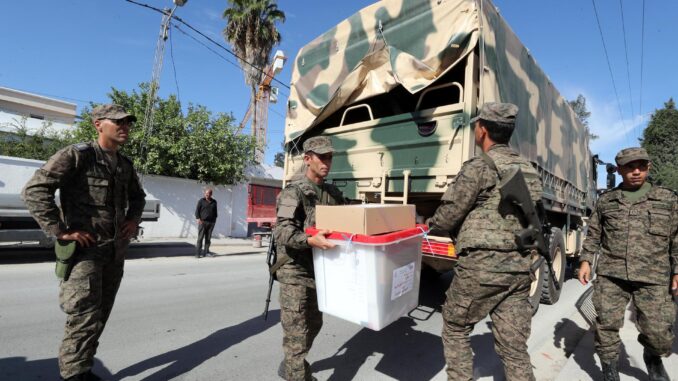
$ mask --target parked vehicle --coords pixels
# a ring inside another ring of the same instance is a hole
[[[282,180],[263,178],[251,178],[248,187],[248,203],[246,220],[248,224],[248,236],[255,232],[262,231],[269,231],[275,225],[276,219],[276,203],[277,197],[282,188]]]
[[[543,200],[551,226],[550,243],[554,279],[550,279],[545,262],[537,271],[530,298],[535,310],[540,301],[551,304],[558,300],[565,273],[566,257],[576,257],[581,247],[585,222],[595,200],[595,169],[589,148],[587,131],[564,98],[559,93],[489,0],[426,0],[422,1],[384,0],[365,8],[337,25],[302,48],[294,61],[285,132],[285,181],[293,180],[303,169],[301,146],[306,139],[322,134],[331,138],[336,150],[329,179],[350,198],[370,203],[396,202],[414,204],[421,220],[433,215],[443,194],[465,161],[479,153],[469,121],[484,102],[509,102],[521,108],[510,145],[532,162],[542,177],[544,188]],[[454,243],[450,237],[429,235],[430,246],[424,244],[424,264],[438,271],[447,271],[453,268],[456,257]]]
[[[54,238],[45,235],[28,211],[21,198],[21,191],[23,187],[33,175],[35,171],[43,165],[44,161],[35,160],[4,156],[0,156],[0,213],[0,242],[14,242],[18,243],[35,242],[44,247],[48,247],[54,245]],[[160,214],[160,201],[153,199],[147,199],[142,216],[142,221],[157,221]],[[57,191],[56,200],[59,204]]]

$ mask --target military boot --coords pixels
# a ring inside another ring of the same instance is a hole
[[[618,368],[618,363],[615,361],[609,363],[601,362],[602,366],[603,378],[604,381],[620,381],[619,373]]]
[[[661,357],[652,354],[645,350],[643,354],[643,358],[647,368],[648,374],[648,379],[651,381],[671,381],[663,365]]]

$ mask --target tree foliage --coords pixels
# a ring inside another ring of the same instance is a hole
[[[30,131],[26,124],[27,122],[27,117],[23,117],[19,119],[15,119],[8,125],[14,129],[11,133],[0,133],[0,155],[39,160],[46,160],[64,146],[65,136],[52,129],[50,122],[43,122],[41,127],[36,131]]]
[[[227,25],[223,32],[225,38],[232,46],[235,53],[240,57],[239,62],[245,73],[245,81],[250,87],[253,98],[262,79],[262,70],[269,64],[270,54],[274,46],[280,43],[282,37],[276,26],[276,22],[285,22],[285,13],[279,10],[274,0],[229,0],[229,7],[224,11],[223,16],[227,21]]]
[[[646,149],[652,161],[652,166],[651,178],[655,184],[662,185],[674,189],[678,189],[678,114],[674,100],[671,98],[664,104],[664,108],[656,110],[652,115],[647,127],[644,131],[641,141],[642,147]]]
[[[590,140],[594,140],[598,138],[598,136],[592,133],[591,133],[588,119],[591,115],[591,113],[588,109],[586,105],[586,99],[583,95],[579,94],[575,100],[567,101],[570,105],[575,113],[578,119],[586,129],[588,135]]]
[[[130,132],[129,141],[122,147],[121,152],[132,158],[137,169],[144,173],[192,179],[217,184],[232,184],[245,180],[245,168],[253,164],[252,160],[255,144],[252,138],[245,135],[237,134],[233,115],[221,113],[214,115],[203,106],[189,104],[186,115],[182,115],[181,105],[173,94],[167,99],[156,98],[153,127],[146,132],[141,124],[148,96],[149,84],[141,84],[139,90],[134,90],[130,93],[113,88],[109,96],[111,102],[121,105],[137,117],[137,122]],[[95,140],[97,135],[91,119],[91,108],[85,108],[81,114],[81,120],[69,139],[74,142]]]

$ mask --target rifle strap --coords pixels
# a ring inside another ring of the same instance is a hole
[[[487,153],[483,152],[481,155],[482,160],[492,169],[496,172],[499,179],[501,182],[501,175],[494,161]]]
[[[277,270],[288,262],[289,262],[291,258],[285,254],[284,254],[278,258],[277,259],[277,260],[269,269],[270,274],[274,274]]]

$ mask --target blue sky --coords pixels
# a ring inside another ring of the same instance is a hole
[[[496,0],[495,5],[556,86],[568,100],[584,94],[591,112],[590,127],[600,138],[591,144],[592,151],[599,154],[603,160],[612,161],[616,152],[625,146],[636,145],[650,114],[676,93],[678,86],[678,50],[675,42],[678,37],[678,2],[674,0],[646,0],[642,93],[640,93],[642,0],[622,0],[628,55],[628,78],[620,0],[595,0],[617,90],[618,98],[615,94],[591,0]],[[138,83],[150,80],[155,46],[161,18],[159,14],[120,0],[27,0],[4,2],[0,18],[0,42],[3,52],[0,62],[0,85],[69,100],[82,107],[89,101],[104,102],[111,87],[127,90],[135,89]],[[160,93],[164,96],[177,91],[183,104],[190,102],[204,105],[214,112],[232,112],[238,120],[244,115],[250,95],[240,70],[176,30],[167,46]],[[279,0],[279,7],[287,13],[287,22],[280,26],[284,41],[280,47],[292,61],[299,48],[340,21],[372,2],[367,0]],[[176,13],[193,26],[222,43],[221,31],[226,23],[220,18],[227,1],[191,0]],[[280,102],[271,106],[266,162],[271,162],[282,141],[286,98],[282,96]],[[171,7],[171,0],[141,0],[156,7]],[[277,78],[288,84],[291,72],[288,66]],[[177,80],[176,84],[170,51],[173,54]]]

